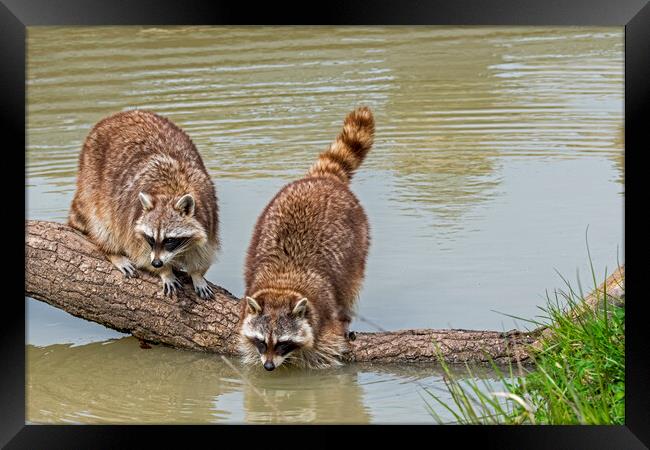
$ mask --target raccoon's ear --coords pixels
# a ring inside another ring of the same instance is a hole
[[[246,298],[247,304],[249,311],[253,314],[259,314],[262,310],[261,306],[260,306],[256,300],[251,297],[247,296]]]
[[[292,315],[296,316],[301,318],[305,316],[306,312],[307,312],[308,300],[307,298],[301,298],[296,304],[292,311]]]
[[[179,211],[184,215],[193,216],[195,208],[195,200],[191,194],[185,194],[179,199],[175,205],[175,209]]]
[[[151,197],[147,194],[143,192],[139,192],[139,199],[141,203],[144,210],[147,211],[153,209],[153,202]]]

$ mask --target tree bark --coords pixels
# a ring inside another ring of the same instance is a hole
[[[132,335],[143,340],[164,344],[177,348],[233,355],[237,354],[237,327],[239,320],[239,300],[224,288],[208,283],[215,293],[214,299],[204,300],[195,295],[188,278],[184,280],[184,289],[172,298],[163,296],[159,278],[140,270],[137,278],[126,278],[113,266],[97,248],[80,233],[63,224],[29,219],[26,223],[25,295],[45,302],[74,315]],[[368,361],[381,363],[412,362],[436,362],[438,349],[447,362],[486,362],[491,359],[497,362],[525,362],[530,359],[526,349],[540,338],[544,330],[540,329],[528,332],[513,330],[507,332],[487,331],[415,329],[390,332],[357,332],[344,359],[348,361]],[[623,278],[622,268],[607,281]]]

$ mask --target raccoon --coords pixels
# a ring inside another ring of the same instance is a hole
[[[261,360],[265,369],[272,370],[285,362],[303,367],[322,368],[340,364],[340,357],[347,348],[348,327],[353,315],[355,302],[362,283],[369,244],[369,224],[363,208],[348,186],[350,179],[370,149],[374,139],[374,119],[369,107],[360,107],[347,115],[341,133],[309,170],[305,178],[289,183],[277,193],[258,218],[247,254],[245,269],[246,298],[240,306],[239,344],[244,362],[254,364]]]
[[[169,120],[151,112],[135,110],[113,114],[97,123],[86,138],[80,155],[77,185],[69,216],[69,225],[85,234],[106,254],[108,259],[127,277],[137,276],[137,267],[161,276],[164,295],[172,295],[182,286],[173,270],[185,270],[191,277],[195,291],[202,298],[212,297],[213,293],[203,276],[214,260],[219,247],[218,230],[218,209],[215,188],[193,143],[187,134]]]

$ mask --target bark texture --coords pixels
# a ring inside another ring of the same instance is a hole
[[[138,338],[179,348],[232,355],[236,354],[239,299],[223,288],[209,283],[215,294],[214,299],[202,300],[195,294],[188,279],[184,279],[184,289],[172,298],[163,296],[159,278],[140,270],[137,278],[125,278],[90,241],[78,232],[63,224],[43,221],[27,220],[26,224],[25,295],[45,302],[74,315],[132,335]],[[406,362],[435,362],[438,348],[448,362],[485,362],[490,359],[500,362],[524,362],[530,358],[526,350],[544,334],[543,329],[526,332],[512,330],[507,332],[487,331],[414,329],[389,332],[357,332],[355,340],[351,341],[345,360],[385,363]],[[616,300],[623,297],[622,280],[624,273],[621,268],[606,281],[608,285],[622,287]]]

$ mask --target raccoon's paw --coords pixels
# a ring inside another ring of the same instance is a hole
[[[125,256],[119,255],[112,255],[108,258],[115,266],[121,272],[128,278],[137,278],[137,271],[134,266],[132,262]]]
[[[203,299],[208,299],[213,298],[214,295],[212,290],[203,276],[203,275],[195,273],[190,274],[192,280],[192,284],[193,282],[195,292]]]
[[[163,294],[166,296],[170,296],[176,293],[178,289],[182,288],[181,282],[175,277],[171,277],[163,279]]]
[[[202,285],[195,285],[194,287],[195,291],[200,297],[204,299],[208,299],[213,298],[214,294],[212,290],[207,283],[203,282],[205,283]]]
[[[138,273],[137,271],[131,262],[126,263],[122,268],[117,268],[122,271],[127,278],[136,278],[138,277]]]

